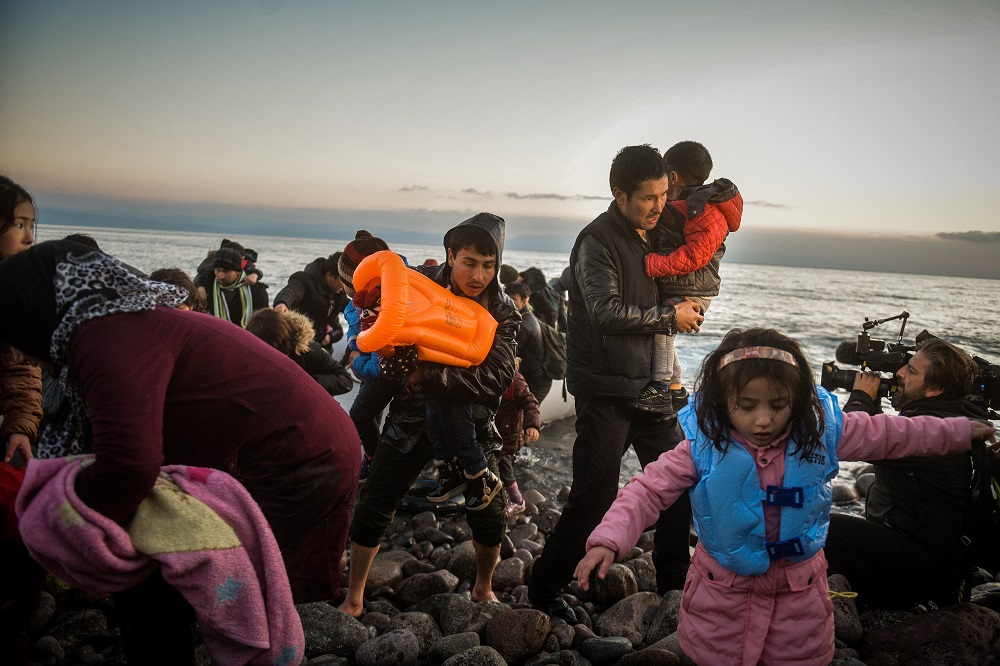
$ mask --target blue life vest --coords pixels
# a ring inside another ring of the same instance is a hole
[[[769,486],[767,491],[761,490],[754,456],[737,442],[730,440],[726,454],[720,453],[697,427],[694,401],[679,413],[678,418],[691,444],[691,453],[700,479],[689,491],[694,521],[700,542],[710,555],[725,567],[741,575],[760,575],[767,571],[772,560],[782,558],[798,562],[811,558],[824,546],[827,537],[832,497],[832,481],[838,473],[837,445],[842,434],[842,413],[835,398],[822,387],[816,387],[825,418],[825,427],[821,435],[821,445],[808,460],[791,453],[795,441],[789,440],[782,487]],[[763,508],[765,504],[781,506],[780,542],[766,542]]]

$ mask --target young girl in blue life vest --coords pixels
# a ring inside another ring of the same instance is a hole
[[[838,471],[838,460],[884,459],[916,455],[942,455],[969,450],[972,439],[994,439],[994,427],[962,418],[871,416],[858,412],[842,414],[834,397],[816,384],[799,344],[775,330],[732,330],[702,364],[693,403],[678,415],[688,439],[648,466],[624,488],[587,543],[588,551],[574,573],[585,590],[592,570],[602,579],[615,559],[629,552],[643,531],[686,490],[690,496],[698,542],[684,587],[678,631],[681,648],[698,664],[830,664],[834,653],[834,624],[823,551],[831,509],[832,482]]]

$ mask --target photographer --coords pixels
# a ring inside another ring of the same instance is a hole
[[[876,480],[868,494],[865,519],[841,514],[832,514],[826,550],[830,572],[845,575],[865,606],[885,608],[909,608],[912,604],[932,600],[940,606],[960,601],[965,568],[962,536],[966,521],[972,469],[968,453],[944,457],[919,457],[874,461]],[[970,355],[942,339],[932,338],[923,342],[906,364],[896,372],[898,387],[890,401],[901,416],[967,417],[986,420],[988,414],[965,398],[971,391],[978,369]],[[882,412],[877,396],[880,375],[867,370],[859,373],[844,411],[864,411],[872,415]]]

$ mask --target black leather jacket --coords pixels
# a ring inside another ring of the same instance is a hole
[[[634,398],[650,380],[650,361],[654,335],[658,333],[673,333],[676,319],[674,307],[660,305],[655,282],[645,274],[644,257],[650,250],[649,245],[621,215],[616,203],[612,202],[608,210],[593,221],[578,236],[570,257],[571,278],[567,324],[567,389],[575,395],[606,396],[620,398]]]

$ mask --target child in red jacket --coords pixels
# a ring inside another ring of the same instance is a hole
[[[653,251],[646,256],[646,273],[656,279],[660,297],[665,304],[675,304],[687,298],[696,302],[704,314],[720,287],[719,265],[725,251],[724,241],[729,233],[738,230],[741,220],[743,200],[735,185],[727,179],[718,179],[708,185],[704,185],[713,167],[710,154],[702,144],[691,141],[682,141],[665,152],[663,158],[668,174],[668,202],[648,237]],[[674,335],[656,335],[651,362],[651,381],[634,402],[636,409],[663,414],[673,413],[686,403],[686,393],[681,382],[681,367],[674,346]]]
[[[512,384],[503,395],[494,421],[503,439],[503,445],[498,463],[500,476],[507,493],[505,512],[508,518],[524,512],[525,503],[519,489],[512,464],[512,457],[520,451],[525,443],[530,444],[539,440],[540,418],[539,403],[528,387],[526,381],[519,371],[515,371]],[[520,358],[515,363],[519,365]]]

